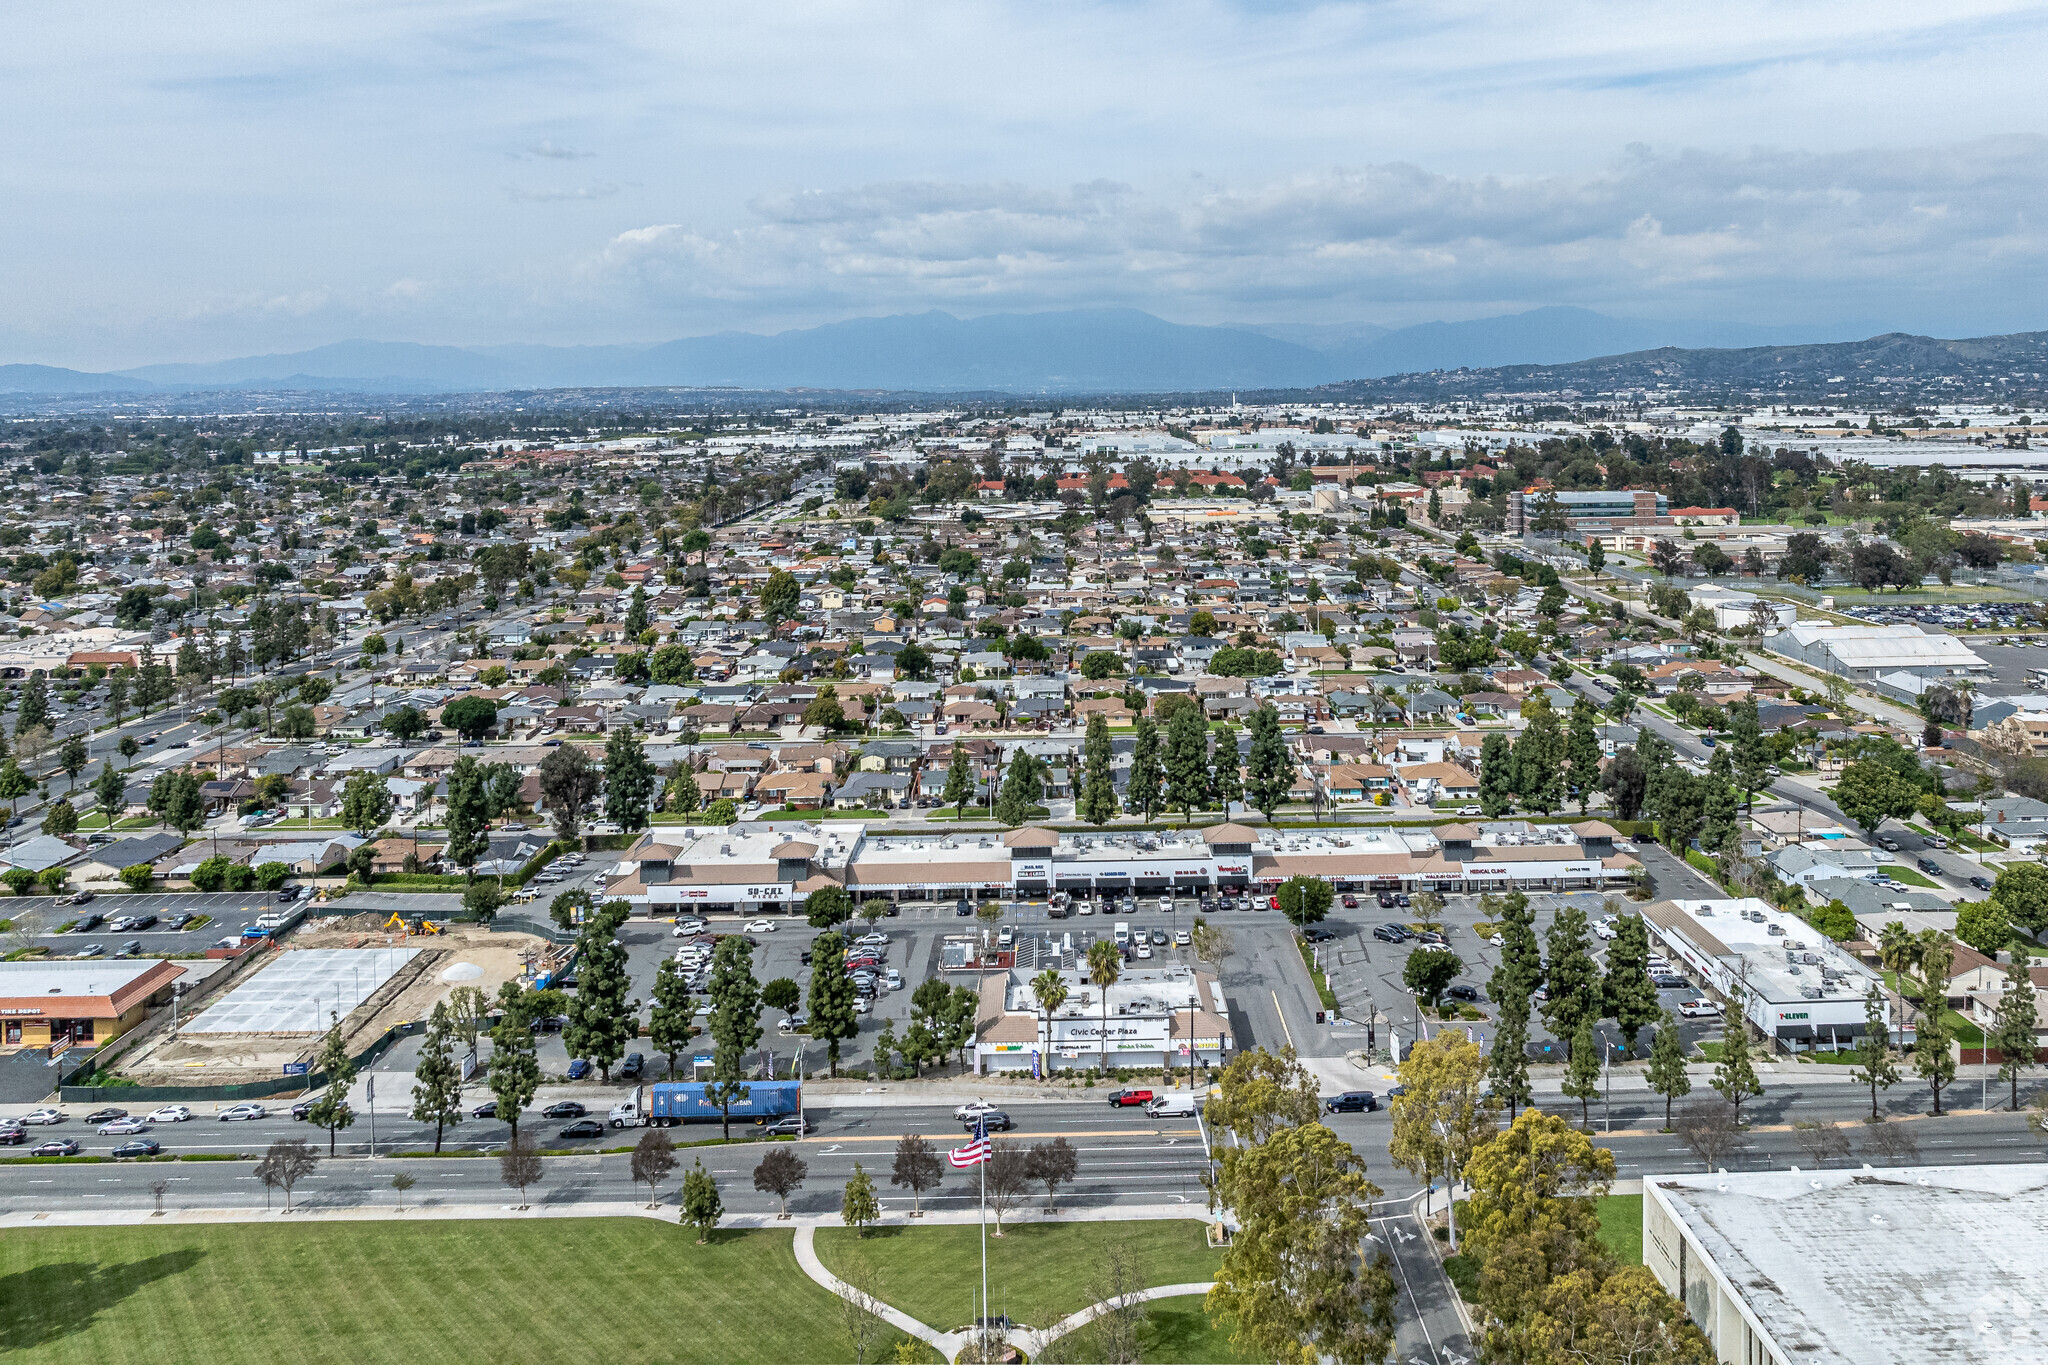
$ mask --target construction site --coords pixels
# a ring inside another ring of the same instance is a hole
[[[564,969],[570,949],[531,935],[490,931],[475,924],[426,922],[367,914],[309,923],[220,973],[178,1003],[175,1024],[168,1009],[111,1063],[114,1071],[147,1087],[242,1086],[312,1071],[326,1030],[338,1022],[347,1052],[357,1057],[399,1026],[424,1021],[445,998],[483,1012],[505,981],[545,982]]]

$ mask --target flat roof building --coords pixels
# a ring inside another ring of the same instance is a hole
[[[1106,989],[1095,984],[1085,971],[1058,971],[1069,995],[1047,1023],[1029,983],[1039,972],[1022,968],[982,976],[975,1049],[977,1071],[1030,1070],[1042,1075],[1050,1071],[1093,1069],[1107,1059],[1107,1068],[1160,1069],[1169,1061],[1185,1067],[1190,1052],[1208,1067],[1221,1066],[1232,1044],[1228,1005],[1216,975],[1185,966],[1128,969]]]
[[[2048,1167],[2033,1164],[1966,1167],[1719,1173],[1654,1178],[1644,1181],[1643,1262],[1710,1339],[1717,1361],[1756,1365],[1838,1365],[2038,1362],[2048,1358],[2048,1325],[2036,1322],[2042,1264],[2048,1256]]]
[[[1655,944],[1698,974],[1708,987],[1727,1000],[1742,991],[1747,1019],[1766,1038],[1788,1051],[1825,1050],[1853,1047],[1864,1030],[1866,994],[1877,978],[1867,966],[1801,919],[1784,914],[1760,898],[1658,901],[1641,912]]]
[[[1772,637],[1770,649],[1850,679],[1871,680],[1888,673],[1904,671],[1923,677],[1946,677],[1989,674],[1989,666],[1956,637],[1942,632],[1927,632],[1910,625],[1881,626],[1871,625],[1844,626],[1829,622],[1804,622],[1790,626]]]
[[[169,1001],[174,981],[186,973],[184,966],[166,960],[136,959],[71,962],[0,962],[0,1041],[9,1046],[97,1046],[121,1035],[142,1021],[151,1006]]]

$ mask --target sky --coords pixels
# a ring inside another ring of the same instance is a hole
[[[96,369],[287,351],[353,338],[466,345],[650,342],[727,330],[766,332],[876,314],[1135,307],[1184,323],[1418,323],[1570,303],[1620,316],[1970,335],[2048,328],[2048,129],[2037,54],[2048,49],[2048,2],[1800,0],[1305,3],[1118,0],[1108,3],[419,3],[88,3],[15,7],[1,55],[0,359]]]

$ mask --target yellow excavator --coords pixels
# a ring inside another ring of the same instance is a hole
[[[408,936],[438,934],[442,932],[438,925],[421,917],[408,918],[395,911],[383,927],[387,929],[403,929]]]

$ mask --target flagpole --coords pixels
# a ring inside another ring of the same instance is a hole
[[[980,1205],[982,1280],[981,1346],[980,1357],[985,1363],[988,1358],[988,1322],[989,1311],[987,1277],[986,1171],[990,1155],[985,1153],[979,1163],[980,1173]]]

